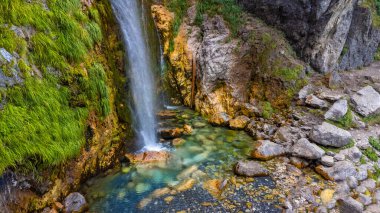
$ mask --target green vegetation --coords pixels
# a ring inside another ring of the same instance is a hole
[[[0,153],[1,157],[0,166],[0,174],[8,167],[31,167],[29,169],[41,168],[45,166],[56,165],[76,156],[85,142],[85,125],[90,111],[95,111],[100,116],[104,118],[111,113],[110,92],[107,86],[107,76],[101,62],[106,60],[95,53],[95,45],[100,43],[103,39],[100,23],[100,16],[96,8],[83,7],[81,0],[46,0],[48,10],[41,1],[1,0],[0,7],[0,46],[12,53],[16,52],[21,58],[16,62],[25,80],[24,84],[0,91],[0,99],[6,98],[7,103],[0,113]],[[29,41],[17,36],[11,28],[12,25],[31,32]],[[32,65],[36,65],[43,75],[41,79],[31,76]],[[1,67],[4,73],[13,75],[13,62]]]
[[[330,152],[338,153],[342,150],[351,148],[355,146],[355,142],[352,138],[349,143],[346,145],[342,147],[338,148],[332,147],[320,146],[325,152],[332,151]]]
[[[375,137],[370,137],[369,140],[369,142],[373,148],[374,148],[378,151],[380,151],[380,139],[376,139]]]
[[[272,106],[270,102],[264,102],[262,105],[262,115],[264,119],[267,119],[271,118],[274,112],[274,108],[273,110]]]
[[[371,125],[380,124],[380,114],[376,114],[378,115],[374,115],[363,118],[363,121],[369,125]]]
[[[180,26],[189,6],[187,1],[181,0],[171,0],[167,3],[167,7],[168,7],[170,11],[174,12],[175,15],[172,28],[173,30],[173,37],[177,36]]]
[[[348,109],[347,113],[341,118],[337,121],[333,121],[329,120],[328,122],[337,126],[344,129],[349,129],[355,127],[354,119],[352,110],[350,109]]]
[[[372,14],[373,25],[377,27],[380,27],[380,0],[365,0],[361,2],[361,6],[368,8],[369,8]]]
[[[22,163],[26,159],[39,162],[45,165],[55,165],[77,154],[84,142],[84,120],[87,116],[87,110],[82,108],[73,108],[69,107],[69,90],[64,87],[58,87],[56,78],[48,76],[42,80],[32,78],[26,78],[25,85],[12,88],[7,91],[8,102],[3,110],[0,114],[0,137],[2,140],[0,144],[0,154],[3,158],[0,162],[0,173],[7,167]]]
[[[241,8],[237,5],[235,0],[203,0],[201,1],[197,1],[196,10],[196,15],[195,22],[199,27],[203,22],[203,15],[206,14],[211,15],[209,16],[221,15],[226,22],[227,22],[228,26],[232,33],[232,37],[236,37],[239,30],[243,22],[242,17],[242,12]]]
[[[371,160],[375,162],[379,161],[378,160],[378,157],[374,149],[372,148],[366,148],[368,149],[364,150],[363,154],[369,158]]]

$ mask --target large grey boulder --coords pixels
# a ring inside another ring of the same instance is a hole
[[[380,113],[380,94],[370,86],[366,86],[353,95],[351,98],[355,108],[355,111],[365,117],[379,113]]]
[[[70,194],[65,198],[64,202],[65,212],[70,213],[80,213],[86,211],[88,207],[88,205],[84,196],[77,192],[75,192]]]
[[[340,100],[334,103],[332,107],[325,113],[324,117],[325,119],[337,121],[343,117],[348,111],[348,104],[347,100],[343,100],[345,99],[341,100]]]
[[[234,169],[235,173],[239,175],[250,177],[263,176],[268,176],[270,172],[259,163],[254,161],[240,161],[235,165]]]
[[[340,212],[345,213],[345,212],[354,213],[362,213],[364,208],[363,205],[363,204],[356,200],[351,197],[345,197],[347,198],[343,198],[337,201],[340,205]]]
[[[326,146],[338,147],[342,147],[348,144],[352,138],[352,137],[351,133],[343,129],[339,128],[334,125],[330,124],[326,122],[323,122],[322,125],[317,126],[313,128],[309,136],[312,141],[319,144]]]
[[[309,142],[309,140],[305,138],[302,138],[292,146],[291,151],[292,155],[295,156],[304,158],[312,160],[316,159],[320,159],[325,153],[325,151],[315,144]]]
[[[327,166],[320,165],[315,168],[316,172],[322,176],[326,179],[330,180],[339,181],[345,180],[349,177],[352,176],[356,176],[357,172],[356,168],[355,167],[351,162],[347,161],[340,161],[334,163],[334,166],[330,167],[325,167]]]
[[[281,145],[274,143],[268,140],[261,140],[263,141],[258,141],[253,150],[251,153],[251,157],[262,160],[269,160],[275,157],[280,156],[285,154],[286,152],[285,148]]]

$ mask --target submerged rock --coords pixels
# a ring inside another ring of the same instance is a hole
[[[140,164],[151,163],[165,161],[170,158],[170,153],[166,151],[146,151],[148,152],[136,153],[127,153],[126,156],[130,161],[130,162]]]
[[[295,143],[291,149],[291,152],[293,156],[301,157],[304,158],[312,160],[317,159],[319,159],[324,155],[325,151],[315,144],[309,142],[309,140],[305,138],[302,138]]]
[[[186,142],[183,138],[177,138],[172,141],[173,146],[179,146]]]
[[[158,130],[160,134],[163,139],[171,139],[178,138],[182,136],[184,132],[184,130],[180,128],[162,128]]]
[[[75,192],[70,194],[64,199],[65,212],[70,213],[80,213],[86,211],[88,207],[88,205],[84,196],[77,192]]]
[[[250,155],[254,158],[262,160],[269,160],[275,157],[284,155],[286,152],[285,148],[281,145],[277,144],[267,140],[261,140],[263,141],[258,141]]]
[[[254,161],[240,161],[235,165],[234,169],[235,173],[239,175],[250,177],[263,176],[268,176],[270,172],[259,163]]]
[[[230,119],[231,119],[229,115],[227,113],[221,112],[223,113],[217,113],[213,115],[208,119],[209,123],[213,124],[211,125],[220,126],[227,126],[228,124]]]
[[[250,120],[248,117],[243,115],[244,116],[239,116],[233,119],[229,120],[229,124],[230,128],[235,129],[244,129],[247,125]]]
[[[314,142],[325,146],[342,147],[348,144],[352,138],[351,133],[343,129],[339,128],[334,125],[324,122],[322,123],[324,124],[314,127],[310,135],[310,139]]]
[[[348,104],[347,100],[340,100],[336,102],[335,102],[331,108],[325,113],[324,117],[325,119],[337,121],[343,117],[348,111]]]
[[[366,117],[372,115],[379,113],[380,113],[380,94],[370,86],[366,86],[360,90],[355,94],[351,97],[351,98],[354,105],[356,113],[357,112],[361,115]]]

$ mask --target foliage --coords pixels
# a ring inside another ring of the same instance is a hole
[[[24,87],[18,86],[7,90],[8,103],[0,114],[0,136],[1,140],[0,147],[0,154],[3,158],[0,162],[0,173],[7,167],[21,163],[27,159],[45,164],[51,164],[56,165],[67,159],[76,155],[84,142],[84,120],[88,114],[85,109],[69,107],[69,92],[67,88],[59,86],[57,80],[50,76],[42,80],[32,78],[26,78]]]
[[[372,148],[366,148],[368,149],[364,150],[363,154],[365,155],[371,160],[375,162],[379,161],[378,160],[378,157],[374,149]]]
[[[106,84],[106,80],[107,81],[105,72],[101,64],[94,64],[89,70],[89,77],[88,82],[89,86],[87,92],[89,100],[92,102],[98,103],[98,110],[101,114],[102,116],[106,116],[110,114],[111,111],[110,106],[109,93],[108,88]]]
[[[363,118],[363,121],[369,125],[371,125],[380,124],[380,114],[376,114],[378,115],[374,115]]]
[[[262,114],[263,118],[267,119],[271,118],[274,112],[274,108],[273,110],[272,106],[270,102],[264,102],[262,106]]]
[[[204,0],[200,1],[197,1],[196,10],[196,14],[195,23],[200,26],[203,22],[203,15],[206,14],[211,15],[209,16],[221,15],[228,25],[231,31],[233,37],[236,37],[239,30],[243,22],[242,19],[242,10],[237,4],[235,0]]]
[[[167,4],[168,7],[170,11],[174,12],[175,15],[172,28],[174,37],[176,36],[179,30],[179,28],[186,13],[188,6],[188,2],[183,0],[170,0]]]
[[[369,140],[370,145],[377,150],[380,151],[380,139],[376,139],[375,137],[370,137]]]

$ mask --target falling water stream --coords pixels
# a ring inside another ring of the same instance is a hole
[[[128,62],[128,70],[130,81],[130,87],[133,99],[133,105],[132,109],[135,119],[134,119],[138,140],[143,146],[143,150],[160,150],[161,146],[157,143],[158,141],[156,134],[156,126],[155,109],[156,103],[154,73],[155,59],[152,57],[151,50],[148,38],[148,22],[145,17],[147,17],[146,11],[143,4],[141,4],[140,0],[111,0],[112,7],[120,26],[124,41]]]

